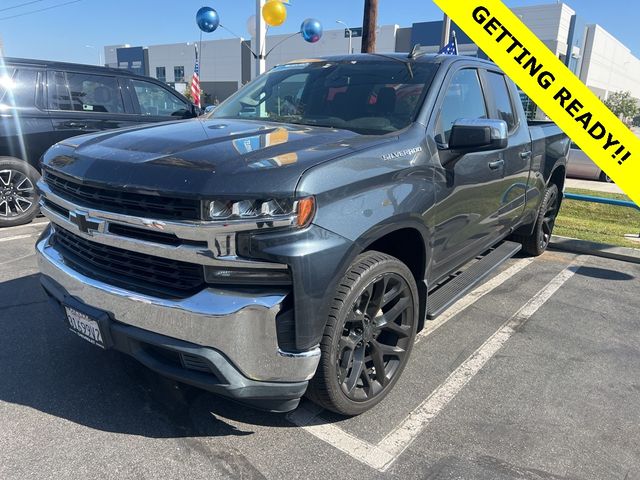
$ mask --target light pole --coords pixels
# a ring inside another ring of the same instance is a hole
[[[353,33],[349,26],[344,22],[336,19],[336,23],[340,24],[345,26],[346,31],[348,31],[349,38],[349,42],[348,53],[351,54],[353,53],[352,48],[352,37]]]
[[[255,16],[256,20],[255,36],[254,37],[256,41],[252,46],[256,56],[255,63],[255,76],[254,78],[264,73],[266,69],[266,60],[265,56],[266,42],[266,24],[262,14],[262,10],[267,0],[256,0],[256,12]]]
[[[96,47],[91,45],[85,45],[86,48],[95,49],[98,53],[99,60],[99,64],[97,65],[104,66],[104,65],[102,61],[102,54],[99,48]]]

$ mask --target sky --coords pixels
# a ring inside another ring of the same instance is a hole
[[[104,45],[127,44],[134,46],[194,41],[200,33],[195,24],[195,12],[202,6],[210,6],[218,10],[223,26],[248,39],[247,20],[256,9],[254,0],[39,0],[0,0],[0,36],[7,56],[90,63],[98,63]],[[640,14],[640,2],[633,0],[566,0],[568,4],[588,23],[598,23],[624,43],[636,56],[640,56],[640,30],[637,25]],[[325,29],[341,28],[335,20],[341,20],[352,26],[361,26],[364,0],[291,0],[287,20],[282,26],[272,29],[272,33],[294,33],[305,18],[314,17],[321,21]],[[431,0],[379,0],[378,24],[397,24],[406,28],[414,22],[440,20],[443,14]],[[509,7],[556,3],[552,0],[504,0]],[[231,37],[226,31],[220,29],[204,36],[206,40]]]

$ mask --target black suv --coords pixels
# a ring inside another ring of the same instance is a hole
[[[31,221],[38,212],[38,195],[34,186],[39,178],[39,159],[48,148],[59,141],[81,134],[148,123],[194,117],[201,113],[187,99],[165,84],[154,79],[133,74],[127,71],[96,66],[10,58],[0,58],[0,227],[19,225]]]

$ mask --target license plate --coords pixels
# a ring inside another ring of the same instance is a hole
[[[70,330],[91,343],[104,349],[105,347],[103,339],[98,322],[92,319],[85,314],[69,307],[65,307]]]

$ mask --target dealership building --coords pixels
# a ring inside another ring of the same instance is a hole
[[[599,25],[590,23],[565,3],[553,3],[511,9],[597,96],[604,99],[614,91],[630,91],[635,98],[640,99],[640,60],[631,53],[630,49]],[[195,42],[142,46],[116,45],[104,47],[106,66],[127,69],[165,81],[180,91],[185,89],[194,69],[196,50]],[[200,77],[201,87],[211,101],[224,99],[252,78],[254,65],[251,49],[251,39],[204,40],[200,50],[201,66]],[[349,39],[345,29],[325,31],[320,41],[314,44],[305,43],[299,35],[286,40],[289,34],[267,36],[266,51],[274,47],[267,59],[267,68],[296,59],[347,53],[349,49]],[[377,52],[407,52],[417,43],[429,52],[438,52],[442,27],[442,21],[415,22],[411,26],[383,25],[377,30]],[[487,57],[454,23],[451,28],[456,31],[460,54]],[[361,46],[360,29],[355,29],[356,35],[352,40],[352,50],[359,53]]]

